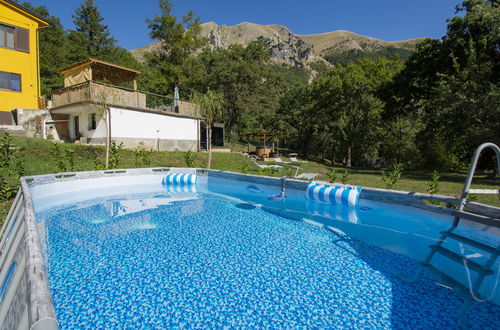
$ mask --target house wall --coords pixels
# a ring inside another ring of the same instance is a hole
[[[125,109],[110,108],[111,124],[111,131],[112,139],[123,143],[126,148],[135,148],[142,142],[145,146],[156,150],[169,151],[177,150],[184,151],[190,150],[197,151],[198,147],[198,120],[191,118],[185,118]],[[83,112],[79,114],[80,133],[87,138],[87,142],[91,144],[104,144],[106,136],[105,122],[102,119],[98,120],[97,126],[95,130],[88,130],[88,112]],[[70,124],[70,134],[74,137],[74,124]]]
[[[0,71],[19,74],[21,75],[21,91],[0,90],[0,111],[9,111],[16,108],[33,109],[38,109],[38,99],[40,91],[39,82],[38,53],[37,41],[39,22],[31,17],[30,15],[3,1],[0,1],[0,23],[29,30],[29,52],[19,51],[19,50],[0,47]]]

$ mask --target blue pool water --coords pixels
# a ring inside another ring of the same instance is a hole
[[[50,283],[58,319],[62,328],[86,328],[247,327],[405,328],[457,328],[457,312],[463,302],[452,291],[436,284],[434,279],[425,274],[416,283],[408,284],[399,280],[396,274],[410,277],[417,269],[417,262],[414,258],[427,244],[438,236],[437,227],[448,225],[444,221],[384,208],[377,204],[366,204],[350,214],[350,210],[327,210],[304,204],[298,192],[291,192],[287,203],[266,202],[269,187],[242,185],[238,190],[231,183],[214,180],[207,188],[192,192],[174,192],[160,186],[145,187],[141,193],[133,193],[134,187],[120,188],[124,192],[98,197],[99,190],[89,191],[87,195],[96,197],[81,201],[61,202],[48,208],[35,200],[38,222],[42,229]],[[493,328],[500,323],[500,307],[491,303],[474,304],[467,320],[475,328]],[[405,235],[403,228],[408,220],[419,225],[417,235]]]

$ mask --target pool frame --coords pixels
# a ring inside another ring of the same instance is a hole
[[[0,232],[2,252],[0,256],[0,286],[4,286],[4,292],[0,304],[0,326],[4,328],[55,329],[59,328],[52,298],[35,218],[35,214],[30,190],[33,186],[52,183],[115,176],[154,175],[164,175],[172,168],[166,167],[156,168],[128,169],[62,173],[25,177],[20,179],[21,186],[7,216]],[[414,207],[442,214],[453,216],[453,206],[459,203],[461,199],[454,197],[364,187],[359,198]],[[209,176],[271,186],[280,187],[281,178],[245,174],[223,171],[195,168],[196,173]],[[500,208],[488,205],[467,201],[466,210],[496,219],[500,218]],[[305,191],[309,182],[294,179],[286,178],[286,188]],[[14,261],[17,269],[13,273],[12,278],[5,280]],[[446,207],[425,203],[430,201],[445,203]],[[467,221],[469,226],[475,224]],[[14,237],[9,237],[12,232]]]

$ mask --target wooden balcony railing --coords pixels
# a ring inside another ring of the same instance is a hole
[[[117,106],[124,106],[131,107],[146,108],[146,97],[145,93],[128,89],[113,86],[93,81],[88,81],[83,83],[57,90],[52,93],[52,107],[56,108],[82,102],[88,101],[107,104]]]
[[[173,107],[173,99],[167,96],[110,85],[94,81],[89,81],[57,90],[52,93],[52,108],[58,108],[84,102],[105,103],[110,106],[120,107],[127,107],[177,113],[184,116],[197,117],[192,103],[184,101],[180,101],[177,107]]]

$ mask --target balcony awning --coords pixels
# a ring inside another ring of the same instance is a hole
[[[72,65],[59,71],[60,73],[64,75],[64,87],[67,87],[82,83],[89,80],[104,81],[113,84],[117,84],[134,81],[141,72],[140,71],[99,60],[91,58]]]

